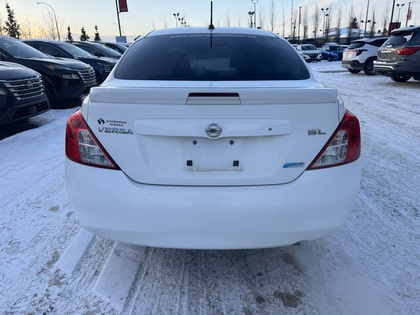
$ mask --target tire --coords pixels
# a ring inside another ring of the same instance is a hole
[[[408,81],[411,77],[412,76],[403,76],[393,75],[395,76],[391,76],[391,79],[396,82],[404,82]]]
[[[348,69],[349,72],[353,74],[356,74],[360,72],[362,70]]]
[[[45,86],[45,91],[50,104],[50,108],[57,108],[56,100],[54,90],[52,86],[48,83]]]
[[[327,60],[329,61],[327,62],[332,62],[332,57],[330,56],[328,56]]]
[[[375,75],[374,68],[373,59],[366,61],[365,65],[364,66],[364,73],[367,75]]]

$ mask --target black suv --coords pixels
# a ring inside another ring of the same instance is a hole
[[[17,39],[6,36],[0,36],[0,60],[5,61],[14,62],[23,65],[36,71],[41,74],[44,82],[46,91],[51,107],[55,105],[64,104],[70,101],[79,99],[83,96],[89,93],[90,88],[97,85],[95,74],[91,66],[81,62],[70,60],[62,60],[48,56],[29,46]]]
[[[45,112],[50,109],[49,103],[45,93],[41,75],[34,71],[19,64],[4,62],[0,62],[0,125],[21,121]]]
[[[72,44],[90,53],[91,54],[100,58],[106,57],[111,58],[118,60],[121,56],[121,53],[120,53],[113,49],[99,42],[77,41],[73,41]]]
[[[412,77],[416,80],[420,80],[420,26],[415,26],[413,27],[407,27],[396,29],[391,32],[391,37],[379,48],[377,60],[374,63],[374,69],[375,73],[385,75],[391,77],[391,79],[397,82],[406,82]]]
[[[97,79],[99,84],[103,82],[107,77],[117,62],[116,59],[108,58],[105,57],[101,58],[95,56],[78,47],[67,42],[56,41],[52,40],[39,40],[34,39],[30,40],[24,40],[25,43],[42,52],[48,55],[61,58],[66,58],[75,59],[81,61],[90,65],[94,68]]]

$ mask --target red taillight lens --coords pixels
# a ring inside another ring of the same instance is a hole
[[[363,54],[361,53],[368,50],[365,49],[358,49],[360,50],[355,50],[356,52],[356,56],[359,56],[361,54]]]
[[[307,169],[317,169],[336,166],[346,164],[355,161],[360,157],[361,147],[361,137],[359,121],[355,115],[348,111],[346,113],[338,128],[328,142]]]
[[[79,163],[92,166],[113,169],[120,169],[101,145],[88,126],[81,114],[80,110],[71,115],[67,122],[65,146],[66,148],[66,156],[73,161]]]
[[[397,48],[397,53],[400,55],[411,55],[415,53],[420,50],[420,46],[415,46],[411,47],[406,47],[398,49]]]

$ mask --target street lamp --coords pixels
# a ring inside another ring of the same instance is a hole
[[[176,27],[178,27],[178,23],[179,13],[173,13],[173,15],[176,21]]]
[[[412,13],[411,4],[415,2],[416,1],[410,1],[408,5],[407,15],[406,19],[406,23],[405,25],[407,28],[408,23],[408,20],[411,20],[411,15]]]
[[[254,14],[253,14],[254,16],[254,28],[257,28],[256,23],[256,5],[258,2],[258,0],[251,0],[252,4],[253,2],[254,8],[254,12],[253,10]]]
[[[51,8],[52,12],[53,12],[56,26],[56,28],[59,42],[60,40],[60,36],[58,26],[56,15],[54,10],[52,6],[47,3],[43,2],[37,2],[37,4],[42,4],[46,5]]]
[[[250,28],[254,27],[253,26],[253,15],[256,13],[253,11],[248,11],[248,13],[250,17]]]
[[[399,11],[398,13],[397,22],[399,22],[400,14],[402,7],[406,4],[396,4],[397,7]]]
[[[330,16],[329,15],[328,12],[329,8],[321,8],[321,10],[324,16],[323,21],[323,33],[325,33],[325,36],[327,40],[327,34],[325,28],[325,21],[326,17]]]

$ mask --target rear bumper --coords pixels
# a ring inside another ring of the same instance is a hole
[[[360,165],[358,161],[339,167],[305,172],[295,181],[284,185],[228,187],[199,187],[144,185],[132,181],[120,171],[107,170],[81,165],[66,159],[67,190],[78,217],[85,228],[98,235],[121,242],[157,247],[200,249],[231,249],[264,248],[290,245],[299,241],[318,239],[340,228],[352,207],[357,196],[360,180]]]
[[[420,59],[417,61],[409,60],[405,61],[393,62],[374,61],[374,73],[389,76],[413,76],[416,78],[420,78]]]
[[[364,68],[364,64],[362,64],[357,60],[342,60],[342,67],[347,69],[358,70],[363,70]]]
[[[14,100],[15,101],[11,101],[6,97],[0,97],[0,125],[12,123],[19,122],[43,113],[49,110],[50,106],[48,100],[44,97],[28,102],[29,101],[22,101],[18,102]]]

